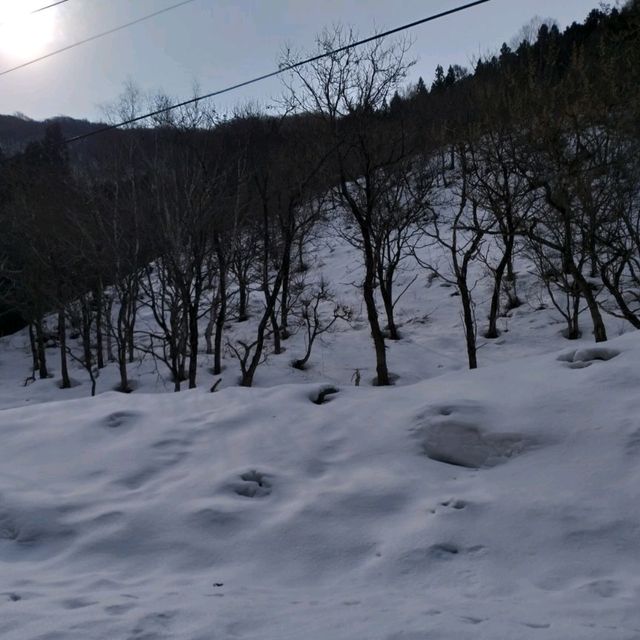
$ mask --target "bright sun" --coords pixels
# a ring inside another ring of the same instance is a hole
[[[32,58],[44,53],[48,45],[53,39],[55,27],[55,9],[34,13],[30,13],[44,4],[40,2],[28,0],[0,0],[0,52],[6,56],[20,60]]]

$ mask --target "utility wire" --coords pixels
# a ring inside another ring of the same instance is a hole
[[[31,14],[35,14],[68,2],[70,0],[59,0],[56,2],[54,2],[45,6],[41,7],[30,12]]]
[[[106,126],[65,140],[65,143],[71,143],[123,127],[197,102],[224,94],[249,85],[257,83],[303,66],[351,49],[415,27],[489,2],[492,0],[477,0],[471,2],[386,31],[343,46],[328,52],[322,53],[288,65],[281,66],[276,70],[224,88],[202,95],[111,125]]]
[[[36,14],[55,7],[70,1],[68,0],[59,0],[57,1],[33,10],[23,15],[27,16]],[[0,26],[6,26],[4,25],[9,24],[14,20],[11,18],[2,22],[0,22]]]
[[[183,1],[129,22],[79,41],[48,53],[0,72],[0,77],[67,51],[120,31],[165,13],[191,3],[196,0],[183,0]],[[62,1],[39,10],[40,11],[60,3],[69,1],[67,0],[60,0]]]

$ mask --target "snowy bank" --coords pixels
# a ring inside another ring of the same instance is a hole
[[[102,394],[96,398],[61,401],[0,411],[2,442],[0,449],[0,635],[4,640],[218,639],[489,640],[630,640],[640,638],[640,505],[636,497],[640,480],[640,333],[630,333],[600,347],[576,352],[576,348],[491,366],[472,372],[453,372],[414,385],[392,388],[342,387],[316,404],[322,384],[290,385],[258,389],[227,388],[216,394]]]

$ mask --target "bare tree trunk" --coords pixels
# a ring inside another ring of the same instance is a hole
[[[463,319],[465,331],[466,348],[468,359],[469,369],[476,369],[478,365],[477,358],[476,332],[472,298],[465,279],[459,280],[458,285],[460,293],[463,310]]]
[[[91,387],[91,397],[95,397],[96,393],[96,383],[97,383],[95,375],[93,371],[93,369],[89,369],[88,372],[90,377]]]
[[[37,347],[38,369],[40,379],[44,379],[48,378],[48,373],[46,359],[46,352],[44,340],[44,335],[42,327],[42,320],[39,316],[35,322],[36,341]]]
[[[173,371],[174,392],[181,392],[181,381],[184,375],[184,363],[180,361],[180,356],[175,353],[171,359],[171,367]]]
[[[178,379],[180,383],[188,379],[186,364],[187,352],[187,348],[189,340],[189,316],[188,309],[184,307],[182,314],[180,332],[180,337],[176,344],[178,369]]]
[[[82,341],[84,358],[83,363],[84,367],[88,370],[90,370],[92,366],[91,337],[91,311],[89,307],[90,303],[88,299],[83,296],[81,299],[81,312],[82,334]]]
[[[126,354],[119,354],[118,361],[118,365],[120,378],[120,382],[119,389],[121,392],[128,393],[130,392],[127,367]],[[120,349],[117,350],[120,352]]]
[[[274,285],[272,292],[267,296],[265,309],[257,330],[255,349],[248,367],[243,370],[240,386],[248,387],[252,386],[255,373],[260,363],[264,346],[264,338],[267,325],[274,315],[274,311],[281,284],[281,273],[278,273]]]
[[[278,324],[275,307],[275,305],[270,314],[270,320],[272,328],[274,347],[274,354],[278,355],[282,353],[281,339],[280,332],[280,328]]]
[[[35,373],[39,368],[39,363],[38,352],[35,334],[34,329],[34,324],[30,323],[28,328],[29,332],[30,347],[32,359],[32,371]]]
[[[188,305],[189,339],[189,354],[188,377],[189,389],[196,388],[197,366],[199,340],[198,319],[198,315],[199,304],[196,302]],[[199,300],[199,294],[196,294],[196,300]]]
[[[494,339],[499,336],[499,332],[497,328],[497,320],[500,310],[500,300],[503,278],[506,270],[508,270],[511,263],[513,247],[513,240],[510,240],[505,247],[504,255],[498,264],[494,272],[494,278],[493,289],[488,320],[489,320],[488,328],[484,336],[489,339]]]
[[[117,358],[120,380],[119,390],[129,394],[130,390],[128,378],[127,363],[128,340],[127,317],[129,303],[127,297],[126,293],[121,297],[116,324],[116,336]]]
[[[209,312],[209,318],[204,333],[206,348],[206,355],[214,355],[213,337],[216,321],[218,302],[217,300],[212,300]]]
[[[590,209],[588,219],[588,235],[587,239],[590,264],[590,277],[593,278],[597,277],[598,273],[597,237],[597,225],[598,221],[594,211]]]
[[[400,340],[400,335],[395,320],[394,314],[393,291],[393,280],[394,276],[393,272],[385,274],[381,268],[378,276],[378,280],[380,289],[380,293],[383,303],[387,320],[388,336],[390,340]]]
[[[100,282],[93,295],[96,312],[96,359],[98,368],[101,369],[105,367],[104,356],[103,321],[103,315],[104,311],[103,306],[104,302],[102,284]]]
[[[106,328],[106,346],[107,358],[109,362],[113,362],[115,360],[113,350],[113,341],[112,334],[113,330],[112,321],[113,297],[111,295],[107,297],[105,313]]]
[[[586,302],[592,320],[594,337],[596,342],[607,342],[607,337],[606,329],[600,311],[599,306],[591,288],[578,268],[571,262],[572,274],[580,291]]]
[[[226,290],[223,298],[221,298],[219,311],[216,318],[214,342],[214,375],[219,375],[222,371],[222,344],[226,311]]]
[[[242,371],[240,386],[246,387],[250,387],[253,385],[253,381],[258,365],[259,367],[260,360],[264,346],[264,336],[267,324],[269,320],[269,314],[265,313],[259,324],[258,328],[254,354],[251,359],[248,367]]]
[[[240,279],[238,282],[239,291],[238,322],[243,322],[247,320],[248,316],[247,308],[248,302],[247,284],[244,279]]]
[[[220,375],[222,371],[222,341],[227,312],[227,273],[228,265],[220,237],[216,234],[214,237],[214,245],[217,253],[219,274],[218,293],[219,302],[215,324],[214,353],[214,375]]]
[[[61,374],[62,378],[61,385],[61,389],[67,389],[71,387],[71,384],[68,371],[67,351],[66,340],[66,317],[64,307],[58,310],[58,334],[60,354],[61,364]]]
[[[390,381],[386,358],[386,348],[383,334],[380,325],[377,308],[375,302],[375,291],[374,286],[376,277],[374,263],[373,252],[365,236],[364,248],[365,246],[365,276],[363,284],[363,294],[376,355],[376,373],[377,371],[376,384],[379,386],[385,386],[390,385]],[[366,236],[366,232],[362,235]]]
[[[128,353],[128,359],[129,363],[134,363],[135,359],[135,326],[137,315],[137,304],[135,295],[130,294],[127,298],[127,302],[130,306],[127,310],[127,316],[129,320],[127,323],[127,330],[126,337]]]
[[[291,260],[290,251],[287,251],[283,258],[282,268],[283,270],[283,275],[281,296],[280,319],[280,329],[279,333],[282,339],[285,340],[290,336],[288,329],[289,299]]]
[[[580,338],[581,334],[579,323],[579,302],[580,298],[576,297],[574,300],[573,314],[569,317],[568,322],[568,340],[576,340]]]

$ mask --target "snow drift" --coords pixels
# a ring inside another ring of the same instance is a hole
[[[287,385],[265,389],[229,388],[215,394],[104,394],[96,398],[49,403],[1,411],[2,443],[0,450],[0,635],[4,640],[179,639],[369,639],[373,640],[474,639],[630,640],[640,638],[640,506],[637,499],[640,475],[640,334],[632,333],[612,341],[605,350],[554,353],[462,373],[450,373],[416,385],[386,389],[343,387],[316,405],[321,385]]]

